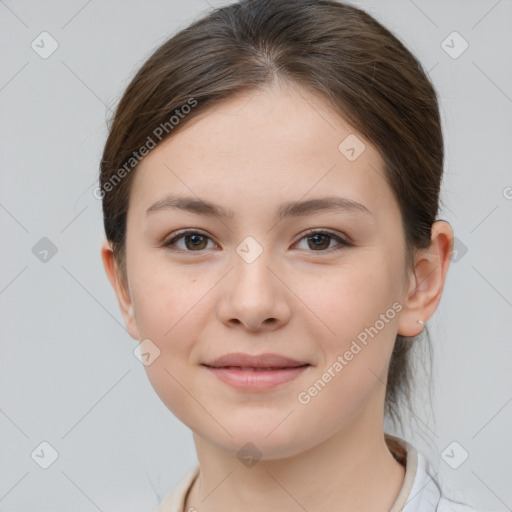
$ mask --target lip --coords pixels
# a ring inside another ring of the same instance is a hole
[[[285,368],[296,367],[308,364],[307,361],[301,361],[277,354],[271,353],[266,353],[257,355],[253,355],[239,352],[224,355],[214,360],[203,363],[208,366],[217,367],[226,367],[230,366],[241,367],[264,368]]]
[[[258,391],[272,388],[296,378],[311,365],[308,363],[277,354],[268,353],[257,355],[253,355],[241,353],[232,353],[202,364],[205,368],[225,383],[237,389]]]

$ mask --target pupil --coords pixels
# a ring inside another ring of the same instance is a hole
[[[309,238],[314,239],[314,244],[317,244],[322,243],[318,241],[318,238],[323,239],[324,239],[324,242],[328,237],[325,235],[320,234],[316,234],[312,236]],[[324,243],[322,248],[325,248],[325,243]],[[328,242],[327,245],[328,247]]]
[[[204,235],[193,234],[195,235],[190,235],[187,237],[189,241],[192,241],[193,247],[198,248],[200,243],[205,241],[201,239],[205,238],[202,236]]]

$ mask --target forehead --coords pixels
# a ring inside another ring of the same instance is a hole
[[[365,204],[377,215],[393,203],[392,193],[384,177],[383,162],[377,150],[319,98],[293,86],[281,86],[239,94],[217,104],[198,115],[186,126],[149,153],[139,165],[132,185],[130,209],[144,210],[167,193],[174,192],[206,198],[235,211],[257,206],[322,195],[340,195]]]

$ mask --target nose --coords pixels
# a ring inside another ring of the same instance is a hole
[[[290,319],[290,291],[283,283],[284,279],[269,264],[264,252],[261,256],[249,264],[236,254],[233,268],[222,282],[220,291],[221,295],[218,305],[217,312],[221,321],[231,328],[242,328],[253,332],[274,330],[284,326]]]

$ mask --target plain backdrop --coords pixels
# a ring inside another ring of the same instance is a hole
[[[0,204],[2,243],[0,275],[0,511],[153,511],[163,497],[197,461],[191,433],[160,401],[133,352],[137,344],[126,332],[116,299],[103,270],[99,249],[104,236],[100,201],[94,197],[100,157],[106,137],[106,120],[132,76],[152,51],[172,34],[221,2],[210,0],[89,1],[83,0],[54,1],[0,0],[0,41],[3,48],[0,72],[0,135],[2,142]],[[450,268],[441,305],[429,324],[434,348],[434,407],[418,397],[414,415],[426,436],[415,425],[403,435],[432,460],[442,481],[481,510],[506,511],[512,508],[512,271],[512,4],[511,0],[435,1],[420,0],[352,1],[369,12],[396,34],[421,61],[440,95],[446,151],[442,217],[451,223],[457,238],[457,255]],[[456,470],[446,462],[446,451],[467,458]],[[41,57],[41,36],[48,52],[54,39],[59,46],[48,58]]]

